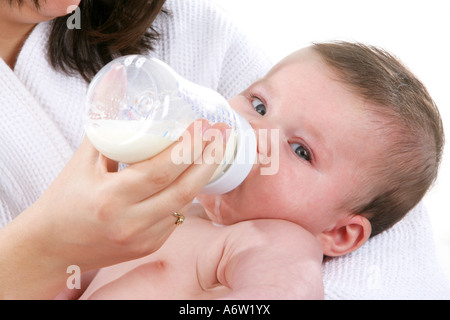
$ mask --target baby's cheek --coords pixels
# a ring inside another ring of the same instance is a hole
[[[251,198],[251,202],[248,202],[249,208],[252,211],[255,218],[278,218],[286,211],[286,207],[289,207],[289,196],[285,193],[284,193],[282,188],[273,183],[265,183],[261,182],[254,190]]]

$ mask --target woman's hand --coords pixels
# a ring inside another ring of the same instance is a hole
[[[68,266],[77,265],[82,272],[141,257],[157,250],[175,229],[177,219],[173,214],[192,202],[194,198],[208,182],[218,164],[210,161],[199,161],[207,144],[209,149],[217,147],[219,151],[224,149],[224,141],[218,139],[211,141],[203,137],[211,126],[203,119],[201,132],[193,132],[198,126],[191,125],[181,140],[151,159],[137,163],[117,172],[118,164],[99,154],[86,137],[71,160],[40,199],[0,232],[0,247],[2,254],[0,258],[0,298],[12,292],[18,297],[53,297],[65,286],[65,280],[70,276],[66,272]],[[172,148],[179,148],[184,144],[182,150],[191,150],[189,160],[175,165],[172,160]],[[212,127],[221,131],[224,137],[225,126],[220,124]]]

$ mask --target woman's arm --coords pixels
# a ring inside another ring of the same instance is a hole
[[[67,268],[71,265],[77,265],[84,272],[124,261],[138,258],[153,252],[161,246],[176,227],[176,218],[171,214],[188,205],[208,181],[218,165],[204,160],[199,164],[194,164],[195,160],[204,155],[203,151],[207,144],[220,144],[223,149],[223,141],[208,141],[200,135],[193,132],[194,125],[191,125],[180,143],[184,143],[191,148],[191,162],[175,165],[171,160],[171,151],[175,144],[151,159],[134,164],[117,173],[117,164],[100,155],[86,138],[82,145],[60,174],[38,201],[18,216],[15,220],[0,231],[0,299],[42,299],[53,298],[64,289],[68,277]],[[212,127],[206,122],[202,121],[203,133]],[[227,129],[219,124],[212,126],[222,131]],[[203,148],[193,148],[200,144]]]
[[[66,269],[68,265],[60,255],[53,251],[53,245],[46,240],[51,237],[46,237],[33,222],[33,215],[37,216],[41,214],[31,207],[18,217],[0,231],[0,299],[39,299],[52,298],[64,288],[64,284],[67,277]]]

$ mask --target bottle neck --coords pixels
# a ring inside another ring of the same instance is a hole
[[[255,132],[247,120],[237,112],[233,110],[235,114],[237,122],[236,135],[235,152],[233,161],[223,173],[203,188],[202,193],[205,194],[224,194],[236,188],[243,182],[250,172],[255,162],[257,150],[257,144]]]

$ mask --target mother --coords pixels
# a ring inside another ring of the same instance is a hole
[[[208,181],[215,168],[207,165],[176,167],[168,159],[170,151],[119,171],[117,164],[101,156],[83,137],[83,103],[89,81],[100,68],[115,57],[135,53],[149,54],[165,61],[184,77],[217,90],[226,97],[230,97],[262,75],[270,66],[268,60],[240,33],[220,10],[204,0],[81,0],[46,1],[42,0],[1,0],[0,8],[0,137],[0,298],[53,298],[66,286],[67,266],[76,265],[86,271],[146,255],[158,249],[174,229],[176,218],[172,214],[187,205]]]

